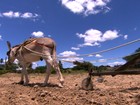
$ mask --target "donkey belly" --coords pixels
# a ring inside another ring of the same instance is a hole
[[[25,61],[30,62],[34,62],[39,61],[41,57],[33,54],[28,54],[24,55],[24,57]]]

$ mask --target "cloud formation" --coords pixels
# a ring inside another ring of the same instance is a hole
[[[72,12],[75,13],[79,14],[81,13],[87,16],[87,15],[92,14],[96,14],[102,12],[107,12],[111,10],[109,9],[111,8],[107,7],[107,4],[112,0],[60,0],[63,6],[64,6]]]
[[[128,39],[128,35],[124,35],[124,38],[125,40]]]
[[[65,51],[61,53],[58,55],[65,57],[73,56],[77,56],[76,52],[70,51]]]
[[[122,61],[115,61],[117,62],[108,63],[108,65],[110,65],[112,67],[118,65],[122,65],[126,63]]]
[[[119,37],[120,35],[119,36],[118,31],[114,30],[108,30],[104,33],[101,32],[101,31],[94,29],[90,29],[88,30],[83,34],[78,34],[80,33],[75,34],[81,39],[82,37],[84,39],[84,43],[82,44],[77,45],[80,47],[89,46],[99,46],[101,42],[102,42],[115,39]]]
[[[76,47],[71,47],[72,50],[80,50],[80,48]]]
[[[41,31],[36,31],[38,32],[33,32],[31,35],[35,37],[44,37],[44,33]]]
[[[62,57],[67,57],[60,60],[65,61],[72,62],[77,61],[83,61],[84,59],[80,57],[74,57],[79,55],[75,52],[71,51],[65,51],[61,53],[58,55]]]
[[[103,57],[99,54],[96,54],[95,57],[99,58]]]
[[[0,40],[2,40],[2,36],[0,34]]]
[[[38,17],[39,17],[39,15],[35,13],[26,12],[24,13],[11,11],[6,12],[0,13],[0,17],[14,18],[19,18],[30,19],[34,19]]]

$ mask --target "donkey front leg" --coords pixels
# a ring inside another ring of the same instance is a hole
[[[24,71],[22,69],[21,72],[21,78],[19,82],[16,84],[24,84],[24,76],[22,72]]]
[[[28,85],[29,82],[28,73],[25,66],[24,68],[23,66],[21,73],[21,78],[20,82],[24,84],[24,85]],[[24,82],[24,78],[25,76],[25,80]]]

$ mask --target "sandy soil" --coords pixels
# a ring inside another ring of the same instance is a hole
[[[8,73],[10,74],[5,74],[0,76],[0,105],[140,105],[140,75],[132,76],[117,76],[113,77],[109,76],[104,76],[104,81],[103,83],[99,83],[95,80],[99,77],[94,77],[94,79],[92,78],[94,85],[94,90],[90,91],[86,91],[81,89],[81,84],[82,80],[86,77],[87,74],[70,74],[64,75],[65,81],[64,88],[59,88],[57,85],[58,81],[56,75],[51,75],[49,82],[51,84],[45,87],[41,87],[41,83],[43,83],[45,75],[41,74],[30,74],[30,84],[29,86],[25,86],[13,83],[18,82],[20,78],[20,74],[13,74]]]

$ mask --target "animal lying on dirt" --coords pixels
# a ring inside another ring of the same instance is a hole
[[[46,71],[46,77],[43,85],[46,86],[49,78],[51,67],[53,67],[56,71],[59,76],[59,82],[60,80],[59,86],[62,87],[63,87],[64,79],[61,72],[57,62],[56,53],[56,45],[54,41],[50,38],[31,38],[21,44],[11,47],[10,41],[9,43],[7,40],[7,43],[9,50],[7,53],[8,57],[8,64],[13,63],[16,58],[18,60],[20,65],[22,66],[21,79],[19,82],[21,84],[28,85],[29,81],[28,74],[26,68],[33,62],[38,61],[43,58],[46,63],[47,68]]]

